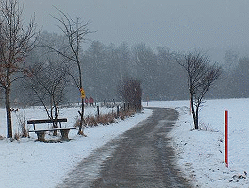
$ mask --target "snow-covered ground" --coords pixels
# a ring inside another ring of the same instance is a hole
[[[88,137],[77,136],[77,130],[71,130],[69,136],[71,140],[70,142],[56,143],[50,143],[34,142],[37,138],[36,133],[30,133],[30,138],[21,139],[20,141],[16,141],[10,142],[8,139],[0,140],[0,187],[13,188],[19,187],[26,188],[35,188],[33,187],[45,188],[54,187],[63,180],[63,179],[82,159],[87,157],[94,150],[102,146],[109,141],[137,124],[148,117],[152,114],[152,110],[145,110],[140,114],[136,114],[135,117],[131,117],[122,121],[121,120],[116,123],[110,125],[91,128],[87,128],[83,131]],[[18,112],[12,112],[14,129],[13,133],[18,132],[18,119],[26,118],[26,120],[31,119],[39,119],[46,118],[46,114],[42,108],[23,109],[19,109]],[[60,111],[60,117],[68,118],[67,127],[73,127],[77,114],[78,108],[65,108]],[[1,116],[0,119],[0,135],[6,136],[5,109],[0,109]],[[89,114],[96,115],[96,108],[86,108],[86,115]],[[109,109],[100,108],[100,113],[104,114],[113,110]]]
[[[149,102],[149,107],[168,107],[175,108],[180,114],[179,119],[170,133],[172,140],[172,145],[176,151],[177,158],[176,162],[186,177],[192,180],[197,187],[249,187],[249,182],[246,173],[249,173],[249,142],[247,138],[249,135],[249,99],[227,99],[225,100],[208,100],[201,109],[200,116],[200,126],[203,130],[193,130],[192,118],[189,112],[189,101]],[[70,142],[58,143],[49,143],[33,142],[36,138],[36,134],[30,134],[31,138],[21,139],[21,141],[15,141],[11,142],[6,139],[0,141],[0,187],[53,187],[62,180],[64,176],[84,158],[90,155],[91,152],[132,127],[152,114],[151,110],[146,109],[143,113],[111,125],[91,128],[86,128],[85,132],[89,137],[76,136],[77,130],[71,130],[69,136],[72,140]],[[40,108],[31,108],[12,113],[14,125],[18,125],[18,119],[26,118],[26,120],[31,119],[46,118],[46,114]],[[224,159],[224,110],[228,110],[229,114],[229,166],[225,168]],[[60,111],[62,117],[68,118],[67,126],[73,126],[78,108],[65,108]],[[0,108],[0,135],[6,136],[5,111]],[[86,113],[96,115],[96,108],[88,108]],[[102,114],[112,109],[101,109]],[[19,129],[15,126],[14,133]],[[144,103],[145,108],[148,105]]]
[[[150,102],[148,106],[165,107],[171,107],[177,109],[180,115],[175,127],[170,134],[173,140],[172,145],[175,148],[177,156],[177,164],[189,179],[193,181],[196,187],[228,187],[249,188],[249,175],[247,176],[249,172],[249,99],[225,99],[223,100],[208,100],[204,103],[200,113],[200,126],[202,130],[193,130],[192,116],[190,115],[189,108],[189,101],[157,102]],[[224,118],[225,110],[228,110],[229,142],[228,160],[229,166],[225,168],[224,157]]]

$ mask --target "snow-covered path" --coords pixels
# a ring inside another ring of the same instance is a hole
[[[175,158],[173,149],[169,145],[170,141],[168,135],[178,117],[177,111],[173,109],[169,109],[153,108],[153,115],[133,128],[124,133],[116,139],[109,142],[103,147],[94,152],[90,157],[84,159],[69,175],[62,184],[58,185],[58,188],[67,187],[90,187],[94,188],[125,187],[185,187],[183,188],[191,187],[180,174],[175,165]]]

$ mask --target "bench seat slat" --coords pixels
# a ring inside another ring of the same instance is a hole
[[[72,128],[60,128],[46,129],[42,129],[38,130],[40,129],[36,130],[29,130],[29,132],[35,132],[48,131],[62,130],[64,130],[77,129],[74,127],[70,127]]]

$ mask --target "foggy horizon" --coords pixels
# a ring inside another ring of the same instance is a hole
[[[180,51],[187,51],[197,47],[206,50],[216,48],[220,49],[229,48],[247,48],[249,45],[249,40],[247,36],[249,32],[249,25],[245,23],[249,18],[249,1],[243,0],[235,1],[225,0],[213,1],[215,0],[203,1],[191,0],[187,1],[181,0],[177,0],[173,2],[168,0],[158,0],[154,1],[144,0],[131,0],[123,1],[111,0],[105,1],[97,0],[89,1],[75,0],[71,1],[63,0],[40,0],[39,3],[29,0],[21,0],[20,3],[24,5],[24,11],[25,19],[29,19],[34,12],[39,29],[51,32],[61,33],[56,24],[58,23],[51,17],[58,15],[54,6],[68,14],[73,18],[80,17],[83,22],[90,21],[89,29],[96,32],[87,36],[92,41],[97,40],[105,44],[113,43],[118,46],[123,42],[127,42],[129,46],[139,43],[144,43],[153,48],[159,46],[168,47],[173,50]]]

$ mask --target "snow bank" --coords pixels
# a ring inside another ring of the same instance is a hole
[[[137,114],[133,117],[118,122],[107,126],[100,126],[92,128],[86,128],[84,132],[88,137],[77,136],[77,130],[71,130],[69,136],[72,140],[70,142],[56,143],[48,143],[34,142],[37,138],[35,133],[30,133],[30,138],[21,139],[21,141],[16,141],[10,142],[8,139],[0,140],[0,172],[1,176],[0,181],[0,187],[9,187],[7,188],[22,187],[28,188],[39,187],[43,188],[55,187],[82,159],[90,155],[91,152],[100,147],[112,139],[113,139],[125,131],[131,128],[148,117],[152,114],[152,110],[144,110],[142,114]],[[20,110],[13,114],[13,118],[14,132],[18,130],[17,116],[25,117],[27,119],[36,119],[47,118],[42,108],[34,108],[32,109]],[[68,127],[73,126],[77,113],[78,108],[65,108],[60,111],[60,117],[64,117],[68,118]],[[6,135],[6,122],[3,109],[0,109],[1,114],[0,135]],[[96,112],[96,108],[86,108],[86,114],[90,114],[94,115]],[[106,113],[113,110],[111,109],[105,109],[101,108],[100,113]]]
[[[173,141],[172,145],[175,149],[177,157],[176,163],[185,175],[194,182],[195,185],[199,187],[249,187],[249,180],[247,174],[249,171],[249,138],[249,99],[227,99],[225,100],[207,100],[200,112],[200,128],[203,130],[193,130],[193,123],[189,110],[189,101],[152,102],[149,102],[149,106],[160,107],[169,107],[177,109],[180,115],[175,127],[170,133]],[[229,167],[225,168],[224,157],[224,111],[228,109],[229,117]]]
[[[149,102],[148,107],[160,107],[175,108],[180,114],[179,118],[175,126],[170,133],[172,140],[172,145],[175,149],[177,158],[175,161],[186,177],[192,180],[197,187],[249,187],[249,182],[247,174],[249,171],[249,142],[248,138],[249,132],[249,99],[228,99],[226,100],[208,100],[201,109],[200,116],[200,126],[202,130],[193,130],[192,118],[189,112],[189,101]],[[125,120],[111,125],[85,129],[86,138],[76,135],[77,130],[71,130],[69,136],[73,141],[61,143],[46,143],[34,142],[36,135],[31,133],[31,139],[22,139],[19,143],[18,141],[10,142],[7,139],[0,141],[0,170],[1,176],[0,183],[0,187],[53,187],[63,179],[69,171],[75,167],[82,159],[90,155],[91,152],[132,127],[152,114],[152,110],[144,110],[144,113],[138,114],[134,117]],[[19,110],[17,114],[13,113],[13,116],[15,128],[14,132],[18,130],[17,121],[17,116],[24,116],[28,119],[46,118],[46,114],[39,108]],[[228,110],[229,114],[229,167],[226,168],[224,162],[224,110]],[[60,111],[62,117],[68,117],[68,126],[73,126],[78,108],[65,108]],[[6,135],[5,111],[0,109],[1,114],[0,119],[0,135]],[[95,115],[96,109],[92,108],[88,108],[86,113]],[[102,113],[107,112],[113,109],[102,109]],[[144,103],[145,108],[148,105]]]

